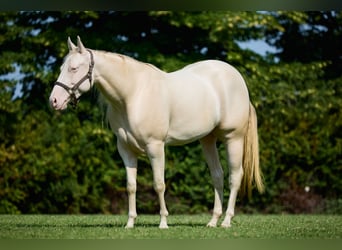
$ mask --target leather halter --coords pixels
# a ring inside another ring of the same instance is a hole
[[[56,85],[57,85],[63,88],[67,91],[70,96],[70,102],[73,108],[74,106],[74,109],[77,105],[79,98],[76,97],[76,92],[82,83],[88,79],[89,79],[90,85],[92,84],[92,73],[94,66],[94,61],[93,52],[92,54],[91,50],[87,49],[87,50],[90,54],[90,58],[91,60],[89,65],[89,69],[86,75],[79,80],[76,84],[72,84],[72,87],[70,87],[63,83],[57,81],[53,84]]]

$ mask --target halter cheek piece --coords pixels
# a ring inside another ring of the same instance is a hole
[[[94,59],[91,50],[87,49],[87,50],[90,54],[90,58],[91,60],[89,65],[89,69],[86,75],[82,78],[75,84],[71,84],[74,86],[70,87],[63,83],[57,81],[53,84],[56,85],[57,85],[63,88],[69,93],[70,97],[70,102],[73,108],[74,107],[75,108],[76,107],[79,100],[80,99],[76,97],[76,92],[82,83],[88,79],[89,79],[90,84],[91,86],[92,80],[92,73],[94,66]]]

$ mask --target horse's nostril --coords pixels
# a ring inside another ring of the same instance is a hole
[[[54,109],[57,105],[57,99],[54,97],[50,99],[50,104]]]

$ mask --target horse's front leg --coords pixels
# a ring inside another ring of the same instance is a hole
[[[147,153],[151,163],[153,172],[154,184],[154,188],[158,196],[160,205],[160,217],[161,215],[159,228],[168,228],[167,221],[168,212],[166,206],[165,200],[164,197],[165,189],[164,172],[165,166],[165,162],[164,143],[162,142],[155,142],[153,143],[149,143],[147,146]]]
[[[128,216],[128,220],[126,225],[125,228],[133,228],[134,226],[136,216],[137,218],[136,205],[136,183],[137,169],[136,167],[132,167],[126,166],[127,184],[128,201],[129,209]]]
[[[129,149],[125,143],[118,140],[117,144],[119,153],[125,165],[127,178],[127,182],[128,204],[129,208],[128,217],[128,221],[125,227],[128,228],[133,228],[134,226],[135,218],[137,217],[136,206],[136,191],[137,187],[136,183],[137,171],[137,156]]]

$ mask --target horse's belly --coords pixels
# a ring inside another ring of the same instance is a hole
[[[193,110],[192,112],[188,112],[180,111],[177,118],[171,119],[170,126],[167,135],[166,140],[166,144],[173,145],[180,145],[188,143],[199,139],[205,136],[215,129],[218,122],[218,119],[215,110],[212,110],[211,112],[201,109],[203,110]]]
[[[167,139],[166,137],[165,144],[168,145],[183,145],[197,140],[203,137],[209,133],[211,131],[204,131],[206,132],[196,134],[192,133],[172,134],[168,134]]]

